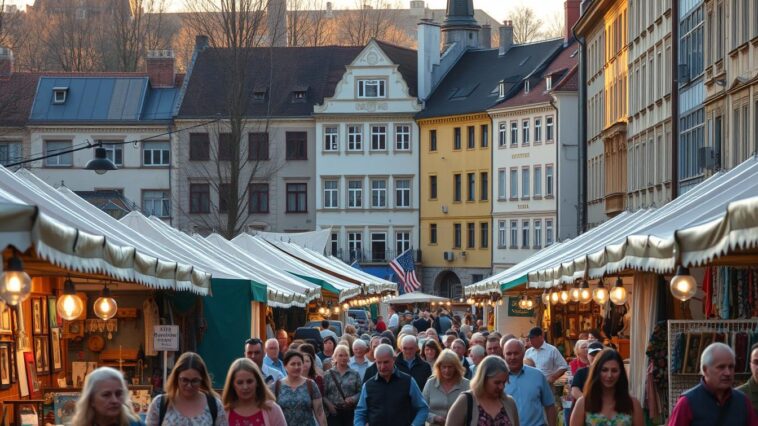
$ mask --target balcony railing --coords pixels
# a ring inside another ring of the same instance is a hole
[[[379,264],[386,264],[402,253],[394,250],[376,250],[364,249],[360,250],[338,249],[337,253],[333,253],[331,254],[347,263],[352,263],[356,261],[360,263],[370,264],[374,263]],[[420,262],[421,250],[412,249],[415,262]]]

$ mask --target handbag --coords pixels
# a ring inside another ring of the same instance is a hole
[[[338,410],[345,410],[353,408],[353,404],[347,402],[347,401],[338,376],[334,371],[335,370],[330,370],[329,374],[330,373],[337,386],[337,389],[343,401],[343,404],[334,404]]]

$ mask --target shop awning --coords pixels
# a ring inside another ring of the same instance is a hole
[[[406,293],[402,295],[387,299],[384,303],[393,304],[420,303],[443,302],[449,301],[449,299],[442,297],[427,294],[419,292],[413,292],[411,293]]]
[[[15,174],[0,166],[0,203],[15,204],[17,207],[6,207],[2,216],[18,223],[26,222],[24,228],[16,230],[15,238],[2,241],[3,247],[12,244],[22,251],[29,247],[18,231],[29,233],[28,244],[32,245],[38,257],[57,266],[83,273],[98,273],[123,281],[135,282],[155,288],[191,291],[206,296],[210,288],[211,274],[183,260],[181,256],[132,231],[107,214],[72,197],[51,187],[28,171],[23,169]]]
[[[546,248],[528,259],[493,277],[467,287],[466,294],[486,293],[499,286],[501,291],[526,276],[530,287],[548,287],[562,283],[569,283],[586,276],[596,278],[628,269],[661,273],[672,272],[677,264],[677,253],[681,254],[681,262],[684,266],[701,265],[734,251],[758,247],[758,159],[753,157],[729,171],[721,171],[663,207],[622,214],[571,240]]]

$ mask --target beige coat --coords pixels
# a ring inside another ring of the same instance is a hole
[[[448,412],[448,416],[445,425],[448,426],[477,426],[479,414],[478,405],[475,395],[472,394],[473,398],[471,422],[470,425],[465,425],[467,406],[467,399],[466,394],[461,393]],[[519,419],[515,400],[510,396],[503,394],[501,402],[512,425],[513,426],[519,426]]]

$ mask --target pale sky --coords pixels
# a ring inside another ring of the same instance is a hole
[[[527,4],[533,8],[540,18],[546,20],[557,12],[561,13],[562,17],[564,0],[474,0],[474,7],[478,9],[483,9],[490,15],[497,20],[501,22],[507,18],[509,11],[521,4]],[[356,0],[331,0],[334,4],[335,8],[351,8],[356,4]],[[445,9],[448,0],[426,0],[427,7],[437,9]],[[6,4],[14,4],[21,6],[27,4],[32,4],[34,0],[6,0]],[[170,0],[174,9],[181,9],[184,5],[186,0]],[[394,0],[404,7],[408,8],[411,0]]]

